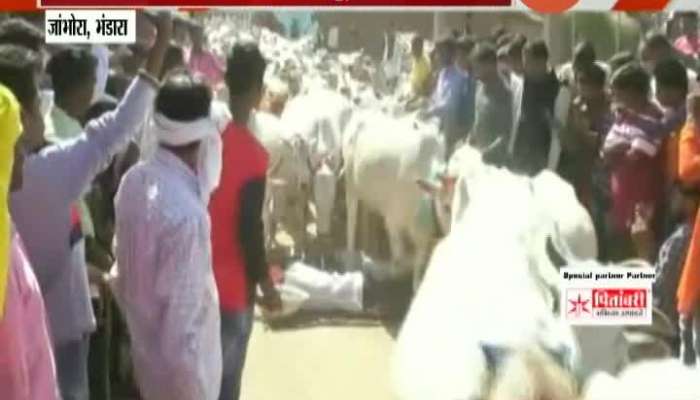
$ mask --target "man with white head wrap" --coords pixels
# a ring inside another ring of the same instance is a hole
[[[218,108],[211,106],[211,92],[205,84],[184,73],[169,77],[156,96],[154,112],[145,129],[146,158],[125,175],[115,200],[118,271],[114,286],[115,296],[124,313],[132,341],[132,351],[137,383],[144,400],[215,400],[219,394],[222,364],[220,333],[219,301],[211,263],[210,226],[207,205],[210,193],[218,184],[221,167],[221,144]]]

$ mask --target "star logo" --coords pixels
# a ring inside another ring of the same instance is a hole
[[[583,300],[580,293],[575,300],[568,300],[569,304],[571,307],[568,312],[568,314],[575,314],[578,318],[582,313],[586,313],[590,314],[591,312],[589,308],[588,309],[588,304],[591,300]]]

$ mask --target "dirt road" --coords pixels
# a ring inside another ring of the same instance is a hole
[[[245,400],[395,400],[391,393],[389,382],[390,355],[393,347],[393,339],[382,326],[362,327],[314,327],[295,330],[267,330],[261,323],[256,323],[250,344],[241,397]]]

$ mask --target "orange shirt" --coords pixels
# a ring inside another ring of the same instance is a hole
[[[693,229],[692,237],[681,276],[677,293],[678,303],[678,312],[682,315],[690,315],[696,307],[700,296],[700,218],[696,217]],[[688,122],[684,127],[681,132],[678,150],[678,176],[684,186],[697,186],[700,182],[700,136],[696,132],[695,123]]]
[[[679,176],[679,156],[680,136],[680,132],[674,132],[665,140],[664,147],[665,175],[665,182],[670,185],[678,180]]]
[[[696,185],[700,183],[700,135],[696,134],[696,127],[694,123],[688,122],[682,129],[679,140],[678,153],[678,177],[684,185]]]

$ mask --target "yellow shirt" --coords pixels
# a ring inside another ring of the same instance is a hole
[[[4,86],[0,85],[0,131],[2,135],[0,142],[0,322],[4,314],[9,265],[11,240],[11,220],[8,205],[10,188],[16,143],[22,130],[20,116],[20,105],[11,91]]]
[[[424,56],[417,59],[413,58],[411,78],[412,89],[414,93],[419,95],[424,94],[426,86],[427,81],[430,77],[431,69],[428,59]]]

